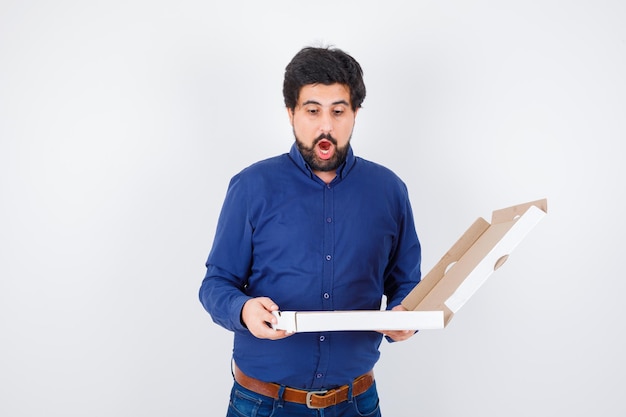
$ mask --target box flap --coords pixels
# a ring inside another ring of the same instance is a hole
[[[401,303],[409,311],[425,311],[440,310],[444,311],[444,320],[446,326],[454,315],[478,289],[494,271],[502,265],[516,246],[547,212],[547,200],[543,199],[494,211],[492,215],[492,225],[482,218],[477,219],[471,226]]]

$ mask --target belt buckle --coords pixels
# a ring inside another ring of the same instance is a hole
[[[317,391],[308,391],[306,397],[306,406],[310,409],[318,409],[325,408],[325,406],[320,407],[316,407],[311,404],[311,399],[312,395],[321,395],[325,394],[329,391],[327,390],[321,390]]]

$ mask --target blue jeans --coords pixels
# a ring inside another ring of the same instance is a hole
[[[243,387],[235,381],[231,391],[230,400],[226,417],[364,417],[381,417],[378,395],[375,382],[367,391],[360,395],[347,400],[339,404],[322,409],[309,409],[306,405],[275,399],[258,394]]]

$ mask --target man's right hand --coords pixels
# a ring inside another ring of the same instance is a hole
[[[259,297],[248,300],[244,305],[241,314],[242,320],[245,325],[252,334],[258,338],[276,340],[287,337],[295,333],[288,333],[283,330],[276,330],[271,327],[272,324],[276,324],[276,319],[272,313],[274,311],[278,311],[279,307],[268,297]]]

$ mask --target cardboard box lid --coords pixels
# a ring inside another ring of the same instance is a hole
[[[491,224],[482,218],[478,218],[422,280],[402,301],[402,305],[409,311],[444,311],[444,326],[448,325],[453,316],[479,288],[495,270],[505,262],[512,251],[527,234],[547,213],[547,199],[542,199],[493,211]]]

